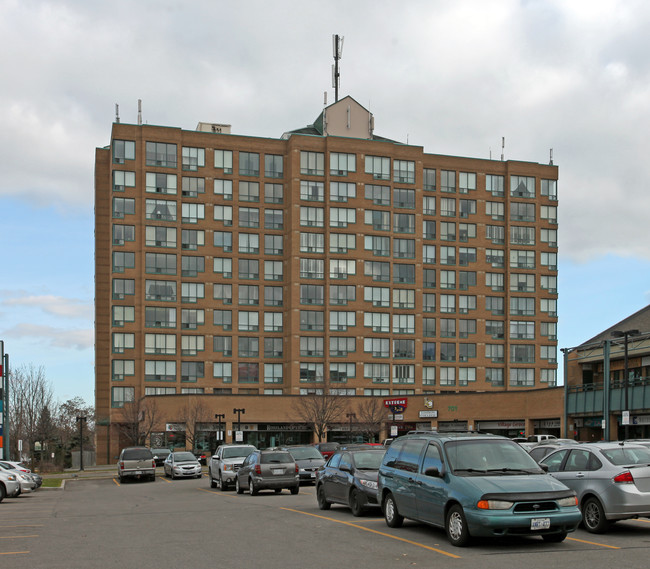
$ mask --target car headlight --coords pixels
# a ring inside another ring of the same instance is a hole
[[[576,506],[578,505],[578,501],[576,496],[570,496],[572,497],[563,498],[558,500],[558,505],[561,507],[571,507]]]
[[[11,481],[16,481],[17,479],[15,475],[11,474],[6,476],[9,478],[7,479]]]
[[[477,504],[477,508],[487,510],[505,510],[509,509],[513,506],[513,502],[501,500],[480,500]]]
[[[233,471],[234,469],[234,465],[228,464],[224,464],[223,466],[223,470],[226,471]]]
[[[376,481],[365,480],[363,479],[358,479],[362,486],[363,486],[373,490],[377,490],[378,486]]]

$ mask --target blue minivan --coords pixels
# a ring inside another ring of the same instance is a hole
[[[540,535],[547,542],[560,542],[579,525],[581,517],[575,493],[550,475],[536,463],[520,445],[504,437],[473,432],[445,433],[427,432],[411,432],[396,439],[387,450],[379,470],[378,483],[378,495],[388,527],[401,527],[404,517],[445,529],[450,543],[456,546],[467,545],[472,536]]]

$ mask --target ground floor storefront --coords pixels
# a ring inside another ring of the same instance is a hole
[[[519,392],[447,393],[403,396],[398,398],[338,397],[344,404],[338,404],[327,420],[325,429],[321,429],[324,418],[315,409],[311,417],[301,405],[302,396],[216,395],[167,395],[146,397],[136,404],[143,407],[138,413],[113,408],[109,419],[97,422],[96,443],[98,464],[113,463],[123,447],[138,444],[159,448],[197,450],[210,454],[222,443],[244,442],[262,448],[294,444],[309,444],[321,441],[345,443],[362,442],[377,442],[405,434],[410,431],[436,429],[440,431],[477,430],[512,437],[535,434],[552,434],[563,438],[563,388],[549,388]]]

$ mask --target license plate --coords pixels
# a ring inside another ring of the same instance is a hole
[[[141,475],[142,473],[142,471],[141,470],[137,470],[136,472],[135,470],[135,475]]]
[[[313,472],[312,472],[310,476],[312,477],[310,478],[315,478],[315,474],[317,473]]]
[[[531,530],[542,530],[550,528],[550,518],[532,518],[531,521]]]
[[[284,472],[284,470],[282,469],[272,469],[272,473],[275,475],[282,475]]]

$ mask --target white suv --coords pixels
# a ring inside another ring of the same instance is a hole
[[[216,452],[210,459],[208,469],[211,488],[219,487],[222,491],[235,482],[235,476],[247,456],[257,449],[254,445],[234,444],[228,444],[219,446]]]
[[[5,470],[0,469],[0,502],[6,497],[16,497],[20,492],[20,483],[16,474]]]

